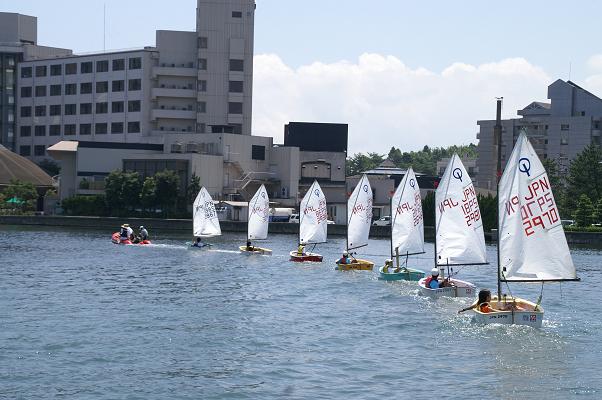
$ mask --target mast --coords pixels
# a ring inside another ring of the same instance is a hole
[[[390,201],[390,212],[391,216],[390,235],[390,244],[391,260],[394,256],[393,251],[393,230],[394,222],[393,215],[397,216],[396,215],[396,211],[394,215],[393,204],[393,196],[391,196]],[[396,261],[398,267],[398,258]]]
[[[501,301],[501,265],[500,242],[500,226],[499,203],[499,184],[502,174],[501,160],[502,150],[502,136],[501,113],[502,103],[503,97],[497,99],[496,119],[496,123],[494,127],[494,143],[497,143],[497,157],[496,180],[496,194],[498,203],[496,208],[497,210],[497,262],[498,265],[497,270],[497,294],[498,302]]]

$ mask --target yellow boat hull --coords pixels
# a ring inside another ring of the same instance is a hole
[[[255,246],[254,245],[253,250],[247,250],[247,247],[243,245],[244,246],[239,246],[239,249],[241,253],[250,255],[254,254],[261,255],[271,255],[272,253],[272,249],[262,248]]]
[[[354,259],[351,263],[347,264],[343,264],[338,262],[336,263],[337,265],[336,269],[345,271],[352,270],[373,270],[374,264],[373,262],[365,260],[359,259]]]

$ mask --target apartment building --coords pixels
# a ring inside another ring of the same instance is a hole
[[[602,117],[602,100],[596,96],[572,82],[558,79],[548,86],[548,97],[550,103],[534,101],[516,113],[521,117],[502,121],[502,167],[504,168],[520,132],[525,130],[535,150],[541,159],[552,159],[556,161],[560,176],[566,176],[571,161],[589,144],[600,144]],[[478,157],[476,164],[476,175],[475,186],[495,191],[497,154],[494,145],[493,131],[495,120],[476,121],[480,128],[477,138],[479,142],[477,149]]]

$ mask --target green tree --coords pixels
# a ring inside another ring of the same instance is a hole
[[[347,161],[346,167],[347,176],[357,175],[368,170],[376,167],[381,164],[384,160],[384,156],[377,153],[368,153],[366,154],[358,153],[350,157]]]
[[[32,183],[18,180],[11,180],[9,185],[6,188],[3,193],[5,200],[4,206],[8,208],[14,208],[22,212],[34,211],[36,208],[36,202],[39,196],[35,187]],[[13,200],[12,205],[8,205],[6,202]]]
[[[586,195],[591,201],[596,202],[602,197],[602,164],[599,163],[602,161],[602,149],[596,145],[589,145],[571,162],[567,182],[565,205],[566,209],[575,209],[576,203],[581,200],[581,195]]]
[[[554,196],[555,200],[561,216],[569,218],[570,212],[566,210],[565,204],[566,194],[566,188],[564,184],[563,180],[559,174],[558,163],[553,159],[547,158],[542,160],[541,160],[544,167],[548,175],[549,180]]]
[[[54,176],[59,174],[61,169],[58,163],[52,160],[48,159],[43,160],[36,164],[49,175]]]
[[[142,186],[141,178],[138,172],[129,172],[123,174],[123,184],[121,192],[122,199],[124,204],[126,208],[132,210],[139,205]]]
[[[118,213],[125,208],[125,203],[122,194],[122,189],[124,184],[125,178],[124,173],[119,170],[115,170],[110,173],[105,179],[105,193],[107,204],[111,210],[114,210]]]
[[[591,225],[593,218],[594,208],[590,199],[587,195],[583,194],[578,199],[577,208],[575,212],[575,221],[578,226],[582,227],[586,227]]]
[[[200,177],[193,173],[193,174],[188,185],[186,189],[186,197],[187,203],[191,205],[193,203],[201,188]]]
[[[155,194],[156,186],[155,179],[152,177],[147,177],[144,181],[141,191],[140,196],[140,202],[144,210],[150,210],[155,208],[156,202],[156,198]]]
[[[423,215],[424,225],[427,226],[435,226],[435,192],[430,190],[422,200]]]
[[[174,171],[165,170],[162,172],[157,173],[154,177],[156,184],[155,196],[157,202],[161,207],[165,216],[167,217],[170,211],[174,208],[178,195],[180,180],[178,176]]]
[[[602,223],[602,198],[598,200],[595,206],[594,215],[593,214],[594,219],[594,223]]]
[[[490,231],[497,228],[497,197],[489,195],[486,196],[482,195],[477,195],[477,198],[479,205],[483,227],[485,231]]]

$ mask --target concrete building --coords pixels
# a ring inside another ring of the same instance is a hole
[[[37,46],[37,18],[30,16],[13,13],[0,13],[0,144],[11,150],[16,150],[15,143],[17,132],[17,125],[18,113],[17,106],[18,80],[17,67],[20,62],[42,57],[71,54],[71,50],[41,46]]]
[[[476,165],[477,161],[476,158],[461,158],[461,160],[470,177],[474,180],[476,176],[477,169]],[[449,162],[451,158],[444,158],[436,162],[436,169],[438,177],[442,177]]]
[[[591,144],[600,144],[602,113],[602,100],[596,96],[572,82],[559,79],[548,86],[549,103],[533,102],[516,113],[521,117],[502,121],[502,155],[501,159],[503,169],[521,130],[525,130],[534,148],[542,160],[551,158],[557,162],[559,173],[562,177],[567,174],[570,163],[585,147]],[[495,191],[496,181],[496,157],[493,134],[495,120],[481,120],[476,122],[480,128],[477,138],[479,142],[477,149],[478,157],[476,165],[477,171],[475,186]]]

